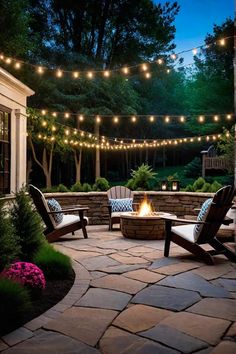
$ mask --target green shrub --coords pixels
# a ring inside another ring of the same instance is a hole
[[[69,190],[65,185],[61,184],[59,184],[57,188],[57,192],[69,192]]]
[[[193,160],[184,167],[184,173],[185,177],[197,177],[201,175],[202,168],[202,164],[201,159],[200,157],[195,157]]]
[[[12,327],[14,323],[15,328],[20,324],[25,313],[31,310],[31,302],[29,292],[28,290],[18,283],[8,279],[0,278],[0,320],[1,318],[0,325],[0,334],[7,333]]]
[[[94,190],[99,191],[107,191],[110,187],[108,180],[105,178],[100,177],[98,178],[97,178],[95,183],[93,187]]]
[[[201,190],[201,189],[205,183],[205,182],[204,178],[200,177],[193,183],[193,187],[194,191],[196,191]]]
[[[137,170],[132,170],[131,176],[133,177],[128,181],[129,182],[125,185],[129,188],[133,190],[149,190],[152,182],[155,180],[155,175],[156,177],[157,173],[153,172],[152,168],[146,164],[142,164]]]
[[[187,186],[184,190],[188,192],[194,192],[194,189],[192,185],[190,184],[188,185]]]
[[[58,186],[51,186],[53,187],[50,187],[46,188],[48,187],[42,188],[41,187],[41,191],[44,193],[54,193],[58,191]]]
[[[2,271],[5,266],[9,265],[11,262],[15,260],[20,253],[20,249],[19,240],[15,234],[15,231],[13,226],[11,222],[4,209],[4,203],[1,199],[0,204],[0,272]]]
[[[222,189],[222,185],[216,181],[214,181],[211,185],[211,190],[209,190],[213,193],[217,192],[221,187]]]
[[[21,248],[21,259],[28,261],[32,260],[33,255],[36,253],[45,241],[45,238],[43,233],[43,229],[40,216],[32,209],[32,205],[30,197],[26,194],[24,189],[22,189],[17,193],[11,212],[12,221],[15,228],[16,235],[19,237],[19,241]]]
[[[205,182],[202,188],[201,187],[201,192],[211,192],[211,184],[206,182],[206,184]]]
[[[77,181],[73,186],[72,184],[71,191],[74,192],[82,192],[83,190],[83,188],[80,181]]]
[[[88,192],[92,191],[92,188],[90,184],[86,183],[84,183],[82,187],[83,191],[84,192]]]
[[[72,272],[71,261],[69,257],[55,250],[52,245],[50,245],[45,243],[33,258],[33,262],[42,270],[44,274],[46,279],[67,279],[71,273]]]

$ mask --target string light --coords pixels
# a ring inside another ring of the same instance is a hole
[[[165,118],[165,123],[169,123],[170,122],[170,118],[171,117],[167,116]]]
[[[70,115],[67,111],[64,116],[65,118],[69,118],[70,116]]]
[[[233,117],[229,114],[227,116],[228,121],[229,120]]]
[[[115,122],[113,123],[118,123],[119,121],[118,117],[115,116],[113,120]]]
[[[100,116],[96,116],[96,122],[99,123],[101,122],[101,120]]]
[[[215,122],[219,121],[219,116],[217,115],[214,116],[214,121],[217,121]]]
[[[20,69],[23,65],[27,65],[35,68],[35,69],[38,74],[43,74],[46,69],[49,71],[55,71],[55,77],[61,78],[64,74],[61,69],[57,69],[45,68],[31,63],[13,58],[7,57],[4,56],[4,53],[1,53],[0,60],[3,60],[7,65],[13,64],[16,69]],[[230,39],[235,37],[233,36],[227,36],[229,37],[222,38],[218,40],[215,40],[211,43],[201,45],[190,49],[184,50],[178,53],[173,53],[169,56],[172,60],[176,60],[178,57],[184,53],[191,52],[195,56],[200,51],[204,48],[209,48],[213,44],[224,46],[226,45],[226,40]],[[118,72],[117,68],[109,71],[107,70],[103,71],[99,70],[95,70],[87,72],[82,70],[74,71],[66,70],[65,73],[69,73],[75,80],[81,76],[86,76],[90,79],[94,77],[94,73],[101,74],[106,78],[110,77],[111,72]],[[138,64],[130,66],[126,66],[121,69],[121,72],[126,75],[130,72],[131,69],[136,69],[141,66],[142,71],[147,71],[150,64],[156,63],[153,61],[148,63]],[[166,58],[158,58],[155,62],[160,65],[165,62],[168,63],[168,57]],[[166,72],[170,74],[170,69],[167,69]],[[20,63],[17,66],[16,63]]]
[[[154,116],[150,116],[149,120],[151,121],[149,122],[154,122]]]
[[[180,116],[180,122],[183,123],[185,122],[185,117],[184,116]]]
[[[199,120],[200,123],[203,123],[205,119],[205,117],[201,115],[200,115],[198,120]]]
[[[148,73],[145,73],[145,76],[148,80],[151,76],[151,73],[150,72],[146,72]]]
[[[79,121],[82,121],[80,122],[84,121],[84,116],[83,115],[79,115]]]
[[[52,115],[53,117],[57,117],[57,112],[53,112]]]
[[[138,119],[134,116],[132,116],[131,120],[132,122],[136,122],[137,120]]]

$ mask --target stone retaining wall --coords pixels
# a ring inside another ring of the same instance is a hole
[[[152,204],[155,210],[172,213],[176,214],[179,218],[185,215],[194,215],[194,208],[199,208],[206,199],[213,196],[215,194],[209,193],[176,192],[160,192],[148,191],[146,194],[148,199]],[[63,206],[69,206],[79,204],[86,206],[90,208],[86,215],[89,217],[89,224],[108,224],[108,201],[106,192],[87,192],[89,193],[78,192],[68,193],[45,193],[45,198],[55,198]],[[134,203],[140,203],[144,196],[145,192],[134,192]]]

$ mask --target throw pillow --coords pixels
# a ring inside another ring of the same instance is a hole
[[[122,199],[109,199],[109,202],[111,206],[112,210],[112,212],[124,212],[133,211],[132,202],[133,204],[133,199],[131,198],[126,198]]]
[[[61,211],[62,209],[60,205],[57,200],[53,199],[49,199],[48,201],[47,199],[48,208],[49,206],[50,211]],[[54,213],[56,214],[51,214],[53,218],[54,219],[56,224],[58,224],[62,222],[63,220],[63,213]]]
[[[212,202],[212,198],[209,198],[203,203],[200,211],[197,218],[198,221],[204,221],[206,218],[210,207]],[[195,242],[196,242],[198,238],[204,224],[196,224],[193,231],[193,234]]]

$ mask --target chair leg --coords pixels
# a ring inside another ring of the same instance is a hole
[[[235,254],[231,251],[223,244],[218,240],[215,238],[208,243],[216,250],[218,254],[222,254],[226,256],[230,261],[235,262],[236,262],[236,254]]]
[[[72,233],[73,237],[75,234],[73,230]]]
[[[172,221],[168,220],[166,220],[166,224],[165,227],[166,231],[165,240],[164,252],[164,256],[167,257],[169,256],[169,252],[171,240],[171,227]]]

